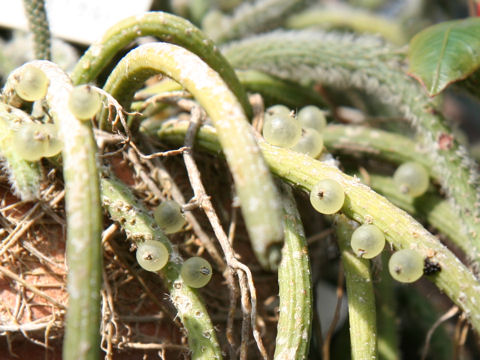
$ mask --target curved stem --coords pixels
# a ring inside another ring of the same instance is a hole
[[[125,56],[112,72],[105,85],[105,90],[120,101],[122,105],[129,104],[135,90],[142,86],[144,80],[154,74],[163,73],[178,82],[194,96],[210,117],[217,130],[219,141],[225,154],[227,162],[232,173],[236,188],[241,204],[243,214],[255,254],[263,267],[270,268],[269,254],[271,246],[283,240],[280,204],[274,184],[256,143],[253,132],[240,105],[235,96],[228,88],[219,75],[195,55],[180,47],[165,43],[154,43],[140,46]]]
[[[412,161],[422,164],[432,174],[432,165],[419,144],[401,135],[361,126],[328,125],[323,132],[324,144],[333,153],[345,153],[373,157],[397,163]],[[471,258],[472,248],[476,250],[473,253],[480,253],[479,243],[471,242],[467,234],[461,231],[461,222],[454,208],[450,202],[433,193],[429,192],[416,199],[401,193],[390,176],[369,173],[369,185],[376,191],[385,196],[396,205],[414,216],[425,219],[438,230],[449,237],[455,245],[462,249],[471,260],[478,263],[480,259],[476,258]],[[438,183],[441,179],[435,179]]]
[[[432,170],[436,178],[440,179],[443,190],[448,194],[460,216],[462,225],[461,230],[468,235],[470,242],[480,243],[480,198],[477,188],[479,182],[475,163],[468,157],[466,149],[456,142],[446,122],[437,112],[435,100],[430,99],[417,82],[406,75],[402,65],[403,60],[401,56],[376,38],[366,36],[362,37],[355,37],[333,33],[326,33],[319,31],[279,31],[254,38],[230,45],[225,52],[226,58],[237,68],[260,70],[286,79],[300,81],[314,81],[336,88],[354,87],[363,90],[385,104],[396,107],[416,128],[426,156],[433,165]],[[473,253],[471,258],[480,258],[480,253]]]
[[[318,93],[310,86],[303,86],[295,82],[286,80],[258,71],[241,71],[236,71],[236,75],[246,91],[250,93],[260,93],[267,104],[272,105],[280,103],[285,105],[293,109],[298,109],[307,105],[315,105],[323,107],[327,106],[322,96]],[[144,98],[157,95],[164,93],[183,90],[182,86],[170,79],[166,78],[160,82],[137,92],[136,97]],[[139,109],[141,103],[137,103],[137,109]]]
[[[25,65],[35,66],[44,71],[50,81],[46,98],[49,111],[57,126],[59,135],[64,145],[62,151],[67,223],[67,243],[66,256],[69,269],[67,283],[69,297],[63,353],[63,359],[98,359],[100,354],[100,299],[102,264],[102,250],[101,243],[102,221],[99,184],[96,162],[96,145],[90,123],[79,121],[70,111],[68,105],[69,95],[73,87],[69,77],[56,65],[47,61],[34,61]],[[13,80],[20,75],[25,67],[20,67],[9,76],[4,91],[7,98],[13,94]]]
[[[401,135],[362,126],[328,125],[323,131],[324,143],[329,151],[336,153],[345,153],[373,157],[397,163],[412,161],[420,163],[432,174],[431,163],[422,150],[421,146],[415,142]],[[396,205],[414,216],[425,219],[438,230],[449,237],[455,245],[462,249],[467,256],[471,256],[472,248],[475,249],[474,253],[480,253],[479,244],[470,241],[469,237],[461,230],[461,222],[450,202],[433,193],[429,192],[417,199],[402,193],[394,183],[391,177],[369,173],[368,184],[376,191],[385,196]],[[469,258],[478,264],[479,258]],[[441,179],[435,179],[438,183]]]
[[[154,36],[165,42],[179,45],[196,54],[220,75],[241,103],[247,115],[251,116],[251,109],[248,99],[231,66],[220,53],[213,42],[208,38],[196,27],[188,21],[177,16],[161,12],[149,12],[144,14],[130,17],[111,27],[100,40],[93,44],[78,62],[71,75],[74,84],[88,83],[94,80],[100,73],[121,50],[138,38],[146,36]]]
[[[451,203],[430,191],[416,199],[401,193],[393,182],[391,176],[369,173],[368,185],[377,192],[385,196],[394,204],[414,216],[425,220],[442,233],[448,236],[453,243],[465,252],[466,257],[471,253],[471,245],[468,238],[460,229],[460,221]],[[415,143],[406,138],[376,130],[360,127],[359,132],[355,126],[352,132],[348,132],[348,127],[340,125],[328,125],[323,133],[326,147],[334,152],[338,150],[348,152],[358,150],[370,155],[374,153],[380,158],[398,162],[413,160],[419,160],[423,163],[423,158],[411,150]],[[165,123],[161,126],[158,134],[161,138],[177,144],[181,144],[186,124],[182,122],[178,123]],[[216,134],[213,128],[204,126],[196,140],[199,147],[213,153],[217,153],[221,150],[216,139]],[[404,155],[392,150],[398,146],[392,143],[393,148],[388,146],[389,135],[393,135],[394,139],[398,140],[406,146]],[[379,133],[378,143],[368,141],[368,139],[363,138],[357,143],[356,136],[366,131],[373,141],[377,136],[372,134]],[[337,130],[346,137],[337,137]],[[348,141],[347,134],[351,134],[352,141]],[[386,144],[383,139],[387,140]]]
[[[412,217],[369,188],[358,180],[343,173],[335,167],[290,150],[272,146],[262,140],[258,140],[262,152],[267,163],[274,174],[298,188],[308,192],[319,181],[326,178],[334,179],[343,186],[345,193],[345,202],[341,211],[350,218],[360,223],[372,222],[380,228],[384,233],[388,242],[398,249],[407,248],[413,248],[423,256],[439,264],[442,270],[427,277],[456,304],[465,312],[476,331],[480,333],[480,285],[474,275],[461,263],[459,259]],[[186,123],[168,123],[158,132],[159,138],[181,144],[186,131]],[[219,149],[214,128],[204,125],[197,133],[197,138],[204,138],[196,143],[200,148],[205,142],[209,144],[206,150]]]
[[[288,150],[276,148],[261,141],[260,145],[265,158],[271,169],[275,174],[303,189],[309,191],[320,179],[331,178],[339,182],[345,188],[346,198],[342,211],[351,218],[361,223],[373,221],[384,233],[388,241],[397,248],[413,248],[425,257],[429,257],[431,261],[438,262],[443,271],[428,277],[457,304],[465,311],[475,329],[480,332],[480,308],[478,291],[480,290],[480,284],[470,271],[445,247],[431,234],[406,213],[391,204],[387,200],[353,178],[347,176],[334,167]]]
[[[169,250],[170,255],[168,263],[161,273],[168,286],[170,297],[187,332],[189,347],[192,352],[192,359],[222,359],[221,350],[210,318],[201,298],[195,290],[185,285],[180,275],[180,268],[183,261],[180,254],[174,249],[168,239],[158,227],[146,208],[136,201],[134,195],[127,186],[118,180],[111,177],[101,179],[102,201],[111,218],[120,224],[129,238],[136,243],[148,240],[155,240],[163,242]]]
[[[337,239],[340,250],[345,275],[348,300],[349,321],[351,349],[351,358],[356,360],[361,359],[377,359],[377,345],[376,312],[375,299],[369,260],[357,257],[350,247],[350,240],[354,227],[344,215],[337,215],[335,218]]]

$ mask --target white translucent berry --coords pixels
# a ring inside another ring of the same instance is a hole
[[[42,125],[43,129],[42,130],[45,135],[46,139],[46,146],[44,154],[44,157],[51,157],[56,155],[60,153],[63,147],[63,143],[58,135],[57,129],[55,125],[50,123]]]
[[[421,165],[415,162],[407,162],[398,167],[393,176],[394,181],[402,192],[413,197],[417,197],[425,193],[428,188],[429,182],[429,176],[427,170]]]
[[[338,212],[342,207],[345,199],[345,195],[343,187],[336,181],[331,179],[324,179],[315,184],[312,189],[310,193],[310,201],[313,207],[319,212],[323,214],[332,214]]]
[[[311,157],[316,158],[322,152],[323,146],[323,137],[317,130],[310,128],[303,128],[301,136],[297,143],[290,149],[307,155]]]
[[[44,98],[47,92],[49,81],[47,77],[44,72],[40,69],[32,65],[27,65],[23,70],[19,76],[18,80],[14,86],[15,91],[23,100],[28,101],[36,101]]]
[[[409,249],[404,249],[396,252],[391,256],[388,264],[390,273],[392,277],[396,280],[400,282],[409,283],[413,282],[417,280],[423,275],[424,261],[421,255],[417,252],[413,250]]]
[[[161,203],[154,211],[154,216],[155,220],[160,227],[165,233],[170,234],[180,231],[185,224],[186,221],[182,213],[180,205],[176,202],[172,200],[166,200]]]
[[[351,242],[351,246],[356,255],[363,258],[370,259],[376,256],[381,253],[385,245],[385,238],[383,233],[377,226],[370,224],[364,224],[359,227],[352,233]]]
[[[34,123],[24,123],[19,126],[13,134],[12,145],[13,151],[23,159],[29,161],[39,161],[45,154],[47,146],[47,137],[42,128],[42,124]]]
[[[13,149],[22,159],[29,161],[37,161],[44,157],[50,157],[58,154],[62,149],[63,145],[62,141],[58,138],[57,130],[54,124],[47,124],[35,123],[22,123],[16,128],[13,135],[12,144]]]
[[[265,110],[265,116],[270,116],[282,114],[285,115],[291,115],[291,111],[287,106],[279,104],[271,106]]]
[[[302,108],[298,113],[297,118],[299,122],[303,128],[311,128],[316,130],[321,134],[325,128],[327,123],[324,112],[317,107],[313,105],[309,105]]]
[[[200,288],[205,286],[210,281],[212,274],[212,267],[208,261],[200,257],[193,257],[188,259],[182,264],[181,271],[181,276],[185,283],[189,286],[195,288]]]
[[[156,272],[160,270],[167,264],[169,257],[169,253],[167,248],[162,242],[153,240],[147,240],[138,244],[136,253],[136,257],[137,261],[142,268],[148,271]]]
[[[91,86],[87,85],[81,85],[73,88],[70,94],[68,105],[70,110],[78,119],[83,120],[89,120],[100,110],[102,103],[100,96]]]
[[[275,106],[268,108],[265,114],[262,134],[266,141],[271,144],[276,146],[288,148],[296,144],[300,138],[301,134],[301,127],[299,123],[291,114],[290,110],[286,107],[282,105],[275,105]]]

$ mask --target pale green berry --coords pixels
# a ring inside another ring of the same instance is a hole
[[[272,145],[282,147],[288,148],[296,144],[300,138],[301,134],[301,127],[299,123],[291,114],[289,109],[282,105],[276,105],[269,108],[265,113],[263,128],[262,133],[266,141]]]
[[[383,233],[377,226],[370,224],[364,224],[359,227],[352,233],[351,242],[351,246],[356,255],[363,258],[370,259],[376,256],[381,253],[385,245],[385,238]]]
[[[212,267],[208,261],[200,257],[193,257],[188,259],[182,264],[181,271],[181,276],[185,283],[189,286],[195,288],[199,288],[203,287],[208,284],[211,278],[212,274]]]
[[[338,212],[342,207],[344,203],[345,197],[344,189],[337,181],[330,179],[324,179],[315,184],[312,189],[310,193],[310,201],[313,207],[319,212],[323,214],[332,214]]]
[[[409,195],[413,197],[417,197],[424,194],[428,188],[429,184],[429,176],[427,170],[421,165],[417,163],[413,162],[407,162],[398,167],[393,176],[394,181],[399,188],[402,193]]]
[[[185,224],[186,221],[182,213],[180,205],[176,202],[172,200],[166,200],[161,203],[154,211],[154,216],[155,220],[162,230],[167,234],[171,234],[180,231]]]
[[[424,265],[424,261],[421,255],[417,252],[413,250],[409,249],[404,249],[396,252],[391,256],[388,264],[390,273],[393,278],[399,282],[408,283],[414,282],[418,280],[423,274]]]
[[[43,125],[38,123],[24,123],[19,126],[13,134],[12,143],[13,151],[26,161],[37,161],[44,157],[46,153],[48,140],[48,135],[44,133]]]
[[[81,85],[73,88],[70,94],[68,105],[70,110],[75,117],[81,120],[89,120],[101,109],[102,103],[100,96],[91,86],[87,85]]]
[[[59,137],[56,126],[53,124],[48,123],[43,125],[43,132],[46,137],[46,147],[44,155],[46,157],[51,157],[56,155],[60,153],[63,147],[63,143]]]
[[[160,270],[167,264],[169,257],[169,253],[167,248],[162,242],[153,240],[147,240],[138,244],[136,253],[136,257],[137,261],[142,268],[148,271],[155,272]]]
[[[298,113],[297,118],[299,122],[303,128],[311,128],[318,131],[321,134],[325,128],[327,123],[324,112],[317,107],[313,105],[309,105],[302,108]]]
[[[47,92],[49,81],[47,77],[44,72],[40,69],[32,65],[27,65],[23,70],[19,76],[18,80],[14,86],[15,91],[23,100],[28,101],[36,101],[44,98]]]
[[[311,128],[302,129],[302,135],[298,141],[291,149],[298,152],[305,154],[311,157],[316,158],[322,152],[323,146],[323,137],[318,131]]]

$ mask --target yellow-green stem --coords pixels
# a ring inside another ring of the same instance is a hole
[[[70,78],[56,65],[50,62],[41,60],[28,63],[14,71],[7,80],[4,92],[8,100],[13,94],[14,79],[20,75],[25,66],[35,66],[44,71],[50,81],[46,97],[46,103],[58,129],[59,135],[64,145],[62,152],[67,224],[67,245],[66,254],[68,267],[67,288],[69,295],[69,304],[67,313],[63,349],[63,359],[90,360],[98,359],[100,355],[100,299],[102,264],[102,252],[101,243],[102,221],[98,172],[96,164],[96,145],[90,123],[78,120],[70,111],[68,105],[69,95],[73,87]]]
[[[142,86],[144,80],[154,74],[163,73],[176,81],[189,91],[205,110],[211,119],[217,130],[218,138],[233,176],[236,190],[240,200],[242,211],[250,237],[253,249],[260,263],[266,268],[274,268],[276,264],[270,263],[269,254],[271,246],[283,241],[283,233],[280,204],[276,188],[256,142],[253,131],[249,124],[240,104],[220,76],[196,55],[178,46],[166,43],[153,43],[140,46],[126,55],[109,76],[104,88],[126,107],[131,101],[135,90]]]
[[[335,180],[342,185],[345,191],[345,202],[341,211],[350,218],[360,223],[373,222],[384,232],[387,241],[391,243],[396,249],[409,248],[414,249],[424,257],[429,257],[431,261],[438,263],[442,270],[433,275],[427,276],[431,281],[465,312],[476,331],[480,333],[480,284],[470,270],[460,262],[458,258],[420,224],[407,213],[393,205],[389,201],[360,182],[358,178],[351,177],[343,173],[337,168],[327,163],[321,162],[299,153],[270,145],[264,141],[259,140],[259,144],[265,159],[271,170],[274,174],[298,188],[308,192],[319,181],[326,178]],[[187,128],[186,124],[172,122],[165,125],[158,133],[160,138],[181,145]],[[207,126],[203,126],[198,130],[196,144],[200,147],[205,146],[205,150],[217,152],[219,148],[214,128]]]
[[[276,360],[284,360],[289,359],[296,360],[307,359],[311,334],[313,298],[312,293],[311,272],[307,244],[302,223],[296,205],[291,188],[285,184],[281,184],[281,197],[283,202],[285,242],[282,251],[282,259],[278,271],[280,309],[274,358]]]
[[[221,350],[210,318],[201,298],[195,290],[186,285],[180,275],[180,268],[183,261],[180,254],[174,248],[166,237],[156,224],[152,216],[145,207],[138,202],[129,188],[109,174],[109,178],[101,178],[102,196],[102,201],[111,218],[119,223],[131,241],[138,243],[147,240],[153,240],[160,241],[165,244],[170,254],[168,263],[160,272],[168,287],[170,294],[170,298],[175,307],[188,335],[188,341],[192,359],[206,360],[222,358]]]
[[[200,31],[195,25],[180,17],[162,12],[148,12],[141,15],[129,17],[119,22],[107,30],[100,40],[94,43],[87,51],[78,62],[71,75],[74,84],[81,84],[93,81],[119,52],[138,38],[148,36],[153,36],[163,41],[181,46],[196,54],[220,75],[241,103],[247,115],[251,116],[251,108],[247,96],[237,78],[233,69],[218,50],[213,42]]]
[[[377,353],[376,307],[369,260],[357,257],[350,246],[350,241],[354,226],[349,219],[342,215],[335,216],[337,240],[340,250],[345,275],[348,300],[349,321],[351,346],[351,358],[355,360],[363,360],[376,359]]]

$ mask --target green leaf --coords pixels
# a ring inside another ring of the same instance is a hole
[[[409,74],[418,80],[426,89],[430,96],[435,96],[445,89],[449,84],[466,78],[480,67],[480,18],[467,18],[469,19],[458,20],[441,23],[428,28],[420,32],[411,40],[408,57],[410,61],[409,70]]]

